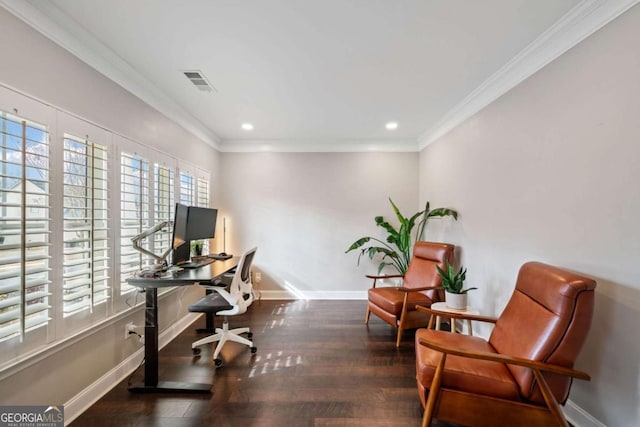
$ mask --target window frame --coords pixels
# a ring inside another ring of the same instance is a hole
[[[54,180],[52,173],[53,160],[51,147],[53,138],[56,132],[56,111],[52,108],[16,93],[6,88],[0,86],[0,110],[19,117],[45,126],[48,134],[49,158],[49,180],[49,204],[49,235],[48,239],[49,247],[48,251],[49,265],[48,281],[51,282],[48,291],[49,319],[46,325],[11,337],[0,342],[0,352],[8,360],[19,357],[36,349],[47,345],[53,342],[55,338],[54,332],[55,322],[52,318],[52,308],[56,302],[56,297],[53,293],[53,284],[55,280],[55,264],[51,256],[53,252],[51,245],[54,240],[54,232],[55,228],[53,214],[54,210],[55,192],[51,184]]]
[[[4,375],[14,369],[20,369],[24,362],[34,357],[44,357],[60,346],[89,334],[91,330],[113,322],[124,316],[134,308],[142,306],[145,300],[137,294],[120,296],[120,199],[120,157],[122,151],[137,153],[144,156],[149,161],[149,207],[148,218],[154,221],[154,168],[156,163],[170,168],[174,173],[173,193],[175,200],[179,200],[179,160],[175,157],[149,146],[141,144],[94,123],[6,87],[0,84],[0,110],[13,114],[46,126],[49,136],[49,235],[48,242],[50,260],[49,265],[49,319],[46,327],[38,328],[20,337],[0,341],[0,371]],[[80,139],[88,134],[90,140],[107,148],[107,187],[109,191],[106,204],[110,213],[107,218],[107,252],[109,256],[110,298],[92,310],[86,310],[71,316],[64,317],[63,273],[64,199],[64,134]],[[163,295],[176,288],[162,289]]]
[[[109,318],[113,313],[113,300],[116,262],[113,249],[115,236],[113,219],[110,215],[107,219],[107,239],[109,263],[108,275],[110,286],[109,292],[110,296],[106,302],[93,307],[88,311],[77,312],[70,316],[64,316],[64,270],[63,244],[57,247],[61,255],[58,264],[60,268],[57,279],[61,286],[58,305],[59,311],[56,316],[57,323],[60,335],[65,336],[87,328],[87,324],[92,324]],[[60,148],[54,152],[59,160],[58,164],[63,166],[64,139],[66,135],[71,135],[77,139],[87,135],[91,141],[105,147],[107,151],[107,187],[112,190],[114,159],[114,146],[112,134],[104,129],[66,113],[58,112],[58,134],[56,138]],[[56,199],[59,205],[56,213],[58,217],[59,224],[56,241],[62,243],[64,239],[63,233],[64,225],[63,206],[64,198],[64,166],[55,172],[59,175],[60,186],[57,190],[61,196]],[[113,212],[114,196],[113,191],[109,191],[107,195],[107,212]]]

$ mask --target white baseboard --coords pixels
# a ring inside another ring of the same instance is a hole
[[[568,400],[562,409],[566,418],[573,426],[578,427],[605,427],[607,426],[595,418],[590,414],[570,400]]]
[[[77,395],[64,404],[65,420],[65,425],[69,424],[134,371],[140,363],[144,354],[144,347],[142,347],[120,363]],[[192,313],[188,313],[159,334],[159,349],[161,349],[192,324],[202,314]]]

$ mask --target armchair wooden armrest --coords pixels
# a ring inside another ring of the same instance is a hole
[[[414,288],[398,287],[397,289],[398,291],[405,292],[417,292],[427,290],[440,289],[444,289],[440,286],[429,286],[427,287]]]
[[[521,366],[529,368],[535,371],[542,371],[569,376],[580,379],[589,381],[591,378],[587,373],[573,369],[557,365],[506,355],[495,353],[466,351],[433,343],[424,339],[420,339],[419,343],[429,348],[442,353],[471,358]]]
[[[402,278],[405,276],[401,275],[397,274],[398,275],[366,275],[365,277],[372,279],[373,279],[373,283],[372,288],[376,288],[376,283],[378,279],[398,278]]]
[[[454,312],[446,312],[446,313],[433,310],[429,308],[423,306],[417,305],[416,308],[418,311],[432,315],[448,317],[448,318],[466,320],[477,321],[481,321],[496,324],[497,319],[492,317],[477,315],[466,314],[463,312],[458,313]]]
[[[373,279],[377,279],[394,278],[401,278],[405,276],[401,275],[397,274],[399,275],[366,275],[365,277]]]

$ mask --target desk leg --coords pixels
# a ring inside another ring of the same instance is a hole
[[[163,392],[174,393],[189,392],[209,393],[213,384],[164,381],[158,381],[158,372],[159,368],[158,363],[158,318],[157,295],[157,288],[148,288],[146,292],[145,323],[145,376],[144,383],[132,385],[129,389],[130,392],[145,393]]]
[[[158,325],[157,288],[149,289],[145,292],[146,299],[145,316],[145,378],[144,385],[147,387],[156,387],[158,383]]]

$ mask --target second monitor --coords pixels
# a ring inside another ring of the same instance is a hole
[[[173,264],[176,265],[184,264],[190,260],[190,240],[210,239],[214,238],[217,218],[217,209],[191,206],[186,206],[176,202],[172,242],[173,254]]]

